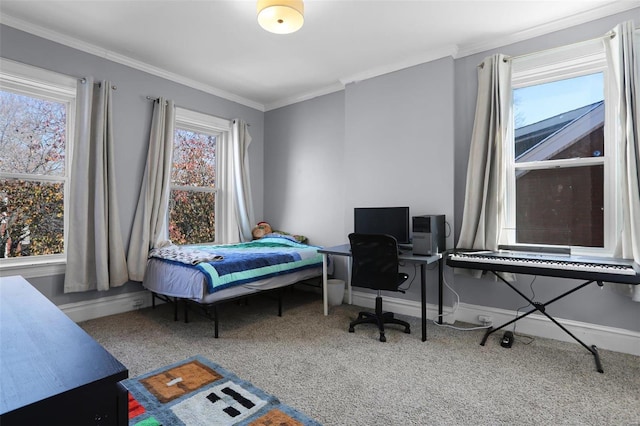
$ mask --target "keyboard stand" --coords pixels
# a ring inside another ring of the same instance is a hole
[[[536,311],[540,312],[590,352],[593,354],[596,364],[596,368],[599,373],[604,373],[597,349],[595,345],[589,347],[550,315],[545,312],[546,306],[573,293],[578,290],[596,281],[598,286],[603,287],[602,281],[591,280],[587,281],[568,291],[544,303],[535,302],[524,294],[495,271],[491,271],[493,274],[531,304],[535,308],[527,312],[518,316],[512,320],[503,324],[497,328],[489,327],[479,345],[484,346],[489,335],[512,324]]]

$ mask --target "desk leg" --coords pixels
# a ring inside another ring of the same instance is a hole
[[[423,262],[421,265],[421,310],[422,332],[422,340],[423,342],[427,340],[427,330],[426,295],[426,266]]]
[[[328,314],[328,296],[327,291],[328,259],[328,255],[325,253],[322,254],[323,262],[323,286],[322,290],[323,298],[323,305],[324,315],[327,316]]]
[[[351,281],[352,259],[350,255],[347,260],[347,278],[348,298],[348,304],[350,305],[354,304],[352,302],[352,290]]]
[[[438,260],[439,278],[439,292],[438,321],[439,324],[443,324],[443,272],[443,264],[444,260],[442,257]]]

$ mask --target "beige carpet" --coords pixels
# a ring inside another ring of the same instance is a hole
[[[192,312],[189,324],[173,321],[172,307],[165,305],[89,321],[79,324],[128,367],[130,378],[195,355],[206,357],[325,425],[456,425],[501,424],[640,425],[640,357],[600,349],[604,375],[596,372],[593,356],[580,345],[539,338],[517,337],[513,347],[507,350],[499,345],[500,333],[491,336],[484,347],[479,345],[484,331],[459,331],[428,324],[428,342],[421,342],[420,322],[418,318],[400,317],[412,323],[412,334],[405,334],[399,329],[387,330],[387,343],[379,343],[377,330],[372,326],[358,326],[355,333],[347,333],[349,323],[361,308],[345,305],[332,309],[328,317],[323,316],[321,298],[315,293],[297,290],[286,293],[283,317],[277,317],[277,301],[262,297],[250,298],[248,306],[232,303],[221,306],[220,339],[213,339],[213,322]]]

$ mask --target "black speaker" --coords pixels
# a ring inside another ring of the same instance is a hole
[[[445,215],[422,215],[412,217],[413,237],[412,243],[413,249],[413,254],[418,255],[433,255],[446,250],[445,235]]]

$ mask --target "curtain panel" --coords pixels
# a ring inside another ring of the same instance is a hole
[[[64,285],[64,293],[97,290],[103,291],[119,286],[128,281],[128,275],[119,217],[115,176],[112,107],[112,82],[104,81],[96,85],[93,78],[89,77],[78,83],[76,126],[71,169],[69,219],[70,226],[67,244],[67,261]]]
[[[236,119],[231,122],[230,132],[218,150],[220,183],[224,195],[216,201],[221,204],[219,211],[224,219],[216,223],[216,241],[225,244],[229,244],[248,241],[252,239],[252,231],[254,220],[253,205],[252,205],[248,150],[252,139],[248,131],[248,124],[242,120]]]
[[[130,280],[143,281],[148,252],[153,248],[168,244],[166,228],[170,183],[175,122],[175,106],[173,101],[160,98],[154,102],[147,159],[132,229],[127,259]]]
[[[485,58],[478,68],[478,95],[468,163],[465,198],[461,231],[456,248],[497,250],[501,237],[501,230],[505,220],[506,161],[504,149],[504,142],[507,137],[509,113],[511,109],[510,105],[511,63],[505,59],[504,55],[498,54]]]
[[[254,222],[253,216],[254,216],[252,203],[250,178],[248,149],[252,139],[248,131],[248,125],[243,120],[237,119],[233,121],[232,132],[232,148],[233,182],[237,226],[241,241],[252,241],[252,229]]]
[[[615,256],[634,260],[640,264],[640,91],[640,31],[634,30],[633,20],[617,25],[613,30],[615,36],[607,40],[606,45],[609,63],[615,82],[615,97],[614,106],[618,120],[614,123],[616,136],[615,144],[618,152],[617,173],[618,203],[621,207],[619,218],[621,226],[616,237]],[[640,302],[640,286],[628,286],[628,292],[634,301]]]

